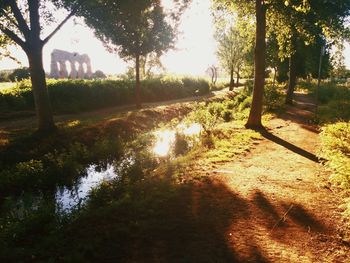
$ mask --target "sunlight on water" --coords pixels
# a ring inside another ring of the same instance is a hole
[[[171,130],[163,130],[161,131],[157,131],[155,132],[156,140],[156,144],[154,145],[153,152],[157,155],[161,157],[164,157],[168,155],[170,151],[171,147],[174,143],[175,139],[175,131]]]
[[[194,123],[189,126],[187,126],[183,124],[180,124],[176,127],[179,129],[180,129],[183,134],[187,136],[192,136],[199,135],[202,130],[202,126],[201,125],[197,123]]]
[[[176,130],[168,130],[170,129],[154,131],[154,134],[156,138],[156,142],[153,148],[153,153],[158,156],[160,157],[164,157],[168,156],[173,148],[175,141],[176,135],[176,131],[181,134],[191,137],[198,135],[199,135],[202,130],[202,129],[201,125],[197,123],[194,123],[190,125],[180,124],[176,127]]]
[[[95,187],[99,185],[102,181],[106,181],[111,180],[117,177],[114,166],[113,164],[108,164],[106,168],[101,171],[97,171],[97,166],[93,165],[89,166],[86,171],[88,176],[80,178],[77,184],[71,188],[65,187],[57,189],[56,196],[56,201],[62,210],[66,211],[71,209],[75,206],[81,203],[87,196],[90,190]]]

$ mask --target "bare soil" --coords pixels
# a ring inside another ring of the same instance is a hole
[[[311,99],[305,94],[299,93],[295,95],[296,101],[295,106],[288,106],[285,112],[278,117],[271,120],[266,131],[261,134],[265,138],[247,154],[211,172],[212,176],[205,182],[200,184],[195,191],[194,200],[209,199],[206,213],[214,217],[220,226],[224,239],[232,258],[228,262],[350,262],[350,245],[349,240],[345,240],[346,228],[342,223],[339,197],[331,188],[327,181],[328,174],[315,155],[319,144],[318,127],[311,124],[315,107]],[[195,208],[194,214],[201,210],[200,203]]]

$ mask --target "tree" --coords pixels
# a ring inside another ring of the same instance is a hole
[[[158,57],[174,46],[176,22],[178,18],[177,13],[166,14],[160,0],[128,0],[112,0],[86,1],[78,0],[76,1],[66,1],[66,5],[70,6],[72,2],[79,3],[80,7],[78,14],[84,18],[87,25],[95,30],[95,34],[104,44],[109,50],[117,52],[119,56],[127,61],[133,60],[135,64],[135,75],[136,79],[135,92],[135,102],[137,107],[141,107],[140,80],[140,74],[141,58],[147,56],[151,53],[156,53]],[[179,4],[188,2],[187,0],[173,2],[178,3],[176,12],[180,12],[183,5]]]
[[[266,41],[265,43],[266,35],[266,4],[261,0],[255,0],[256,24],[256,37],[254,58],[255,64],[254,86],[252,104],[248,120],[246,124],[246,128],[255,129],[259,129],[263,128],[261,121],[262,110],[263,102],[263,97],[265,77],[265,71],[266,49]]]
[[[215,3],[219,5],[220,8],[228,9],[233,8],[238,12],[243,14],[244,16],[249,15],[255,15],[255,37],[254,60],[254,81],[253,96],[252,103],[248,120],[245,126],[252,129],[259,129],[263,128],[261,121],[262,110],[263,102],[263,98],[265,75],[266,44],[265,40],[266,36],[266,19],[267,7],[271,5],[270,1],[258,0],[251,1],[237,0],[233,1],[223,0],[216,0]]]
[[[230,90],[232,90],[234,86],[234,74],[236,74],[236,83],[238,85],[242,69],[250,67],[253,63],[251,60],[251,54],[253,50],[254,36],[254,26],[249,19],[245,19],[242,17],[235,18],[235,14],[233,14],[232,10],[224,10],[214,3],[213,8],[213,15],[215,23],[215,38],[218,44],[217,56],[223,69],[230,75]]]
[[[344,42],[342,41],[340,41],[336,46],[334,51],[331,57],[332,71],[332,77],[335,78],[346,78],[347,74],[347,71],[345,63],[344,50],[345,49]]]
[[[149,79],[154,75],[156,71],[161,72],[165,70],[164,66],[163,65],[161,62],[160,57],[157,53],[153,52],[151,53],[150,53],[145,56],[141,56],[140,59],[140,78],[143,79]]]
[[[277,38],[280,49],[280,58],[289,57],[289,82],[286,99],[286,104],[291,104],[293,100],[293,94],[297,79],[298,58],[301,49],[306,49],[302,46],[312,46],[323,42],[325,46],[326,39],[342,38],[349,33],[346,27],[346,20],[350,12],[350,0],[334,1],[318,1],[306,0],[292,1],[288,0],[275,3],[274,8],[279,11],[269,17],[269,29],[277,33]],[[320,47],[318,54],[318,58],[322,47]]]
[[[327,1],[305,0],[282,1],[280,0],[258,0],[252,1],[236,0],[232,1],[224,0],[217,0],[215,1],[221,3],[224,8],[235,8],[236,11],[247,14],[255,14],[256,22],[255,64],[255,69],[253,99],[251,108],[246,128],[262,128],[261,122],[262,102],[264,86],[265,61],[266,53],[266,30],[271,28],[274,23],[278,40],[287,40],[288,45],[283,45],[291,51],[288,53],[291,61],[290,65],[291,75],[288,94],[293,94],[295,84],[294,77],[295,59],[292,58],[295,52],[294,44],[298,35],[310,36],[311,41],[318,29],[327,37],[334,37],[348,33],[345,27],[346,19],[350,12],[350,0],[331,1]],[[255,9],[253,4],[255,2]]]
[[[45,45],[53,36],[76,11],[71,12],[49,35],[42,39],[42,23],[42,19],[49,21],[52,17],[49,11],[41,12],[47,3],[45,1],[35,0],[20,1],[10,0],[4,0],[0,2],[0,32],[23,49],[26,54],[28,59],[36,112],[38,120],[38,130],[42,133],[50,132],[55,129],[52,111],[47,89],[45,74],[43,67],[42,52]]]

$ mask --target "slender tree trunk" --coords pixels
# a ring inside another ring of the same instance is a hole
[[[296,53],[295,53],[291,55],[289,59],[289,83],[286,98],[285,103],[291,105],[293,102],[293,96],[296,83],[297,76],[296,75]]]
[[[274,89],[276,82],[277,69],[275,66],[274,71],[274,73],[272,86]]]
[[[236,86],[238,87],[239,86],[239,82],[240,78],[239,69],[238,69],[236,77]]]
[[[231,66],[230,73],[230,83],[229,90],[232,91],[234,87],[234,70],[233,66]]]
[[[246,124],[246,128],[255,129],[262,129],[263,127],[261,121],[262,110],[263,102],[263,98],[265,75],[265,68],[266,46],[265,38],[266,36],[266,8],[262,0],[256,0],[256,33],[255,56],[255,67],[254,86],[252,104],[248,120]]]
[[[136,75],[135,95],[135,103],[137,108],[141,108],[141,104],[140,87],[140,55],[138,54],[136,54],[136,61],[135,65]]]
[[[45,73],[43,68],[42,51],[42,45],[38,44],[40,45],[34,45],[26,51],[29,63],[29,68],[31,76],[32,88],[34,98],[36,113],[38,120],[38,131],[41,133],[47,133],[51,132],[56,129],[53,118],[52,110],[47,88],[46,79]]]
[[[217,68],[215,67],[213,67],[214,81],[214,86],[216,84],[218,76],[217,72]]]

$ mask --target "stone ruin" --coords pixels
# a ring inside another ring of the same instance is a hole
[[[89,79],[93,77],[90,58],[86,53],[81,55],[75,52],[71,53],[66,51],[60,50],[55,49],[51,54],[51,70],[50,77],[57,79],[67,78],[74,79]],[[67,67],[67,61],[70,65],[70,72],[68,72]],[[84,68],[84,63],[85,65],[86,68]]]

